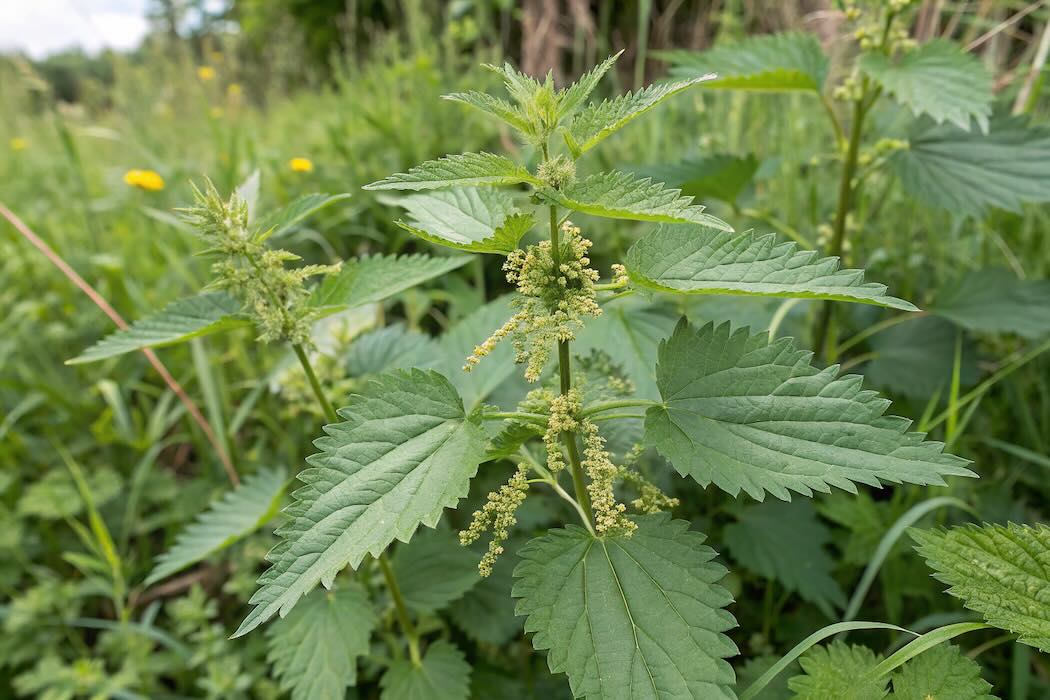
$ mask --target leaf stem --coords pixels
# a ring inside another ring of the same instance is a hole
[[[378,558],[379,565],[394,604],[399,623],[407,639],[410,657],[413,664],[417,667],[421,666],[421,658],[419,648],[419,636],[410,618],[394,572],[385,554],[381,554]]]
[[[580,417],[587,417],[604,411],[622,408],[641,407],[647,407],[657,405],[658,402],[645,399],[624,399],[622,400],[613,400],[597,402],[589,405],[583,408],[580,413]]]
[[[295,343],[292,346],[306,375],[313,392],[324,412],[327,420],[331,423],[335,423],[339,422],[339,418],[335,408],[324,393],[304,348],[301,344]]]
[[[542,414],[522,412],[489,412],[480,414],[483,420],[511,420],[535,423],[546,425],[548,416]]]

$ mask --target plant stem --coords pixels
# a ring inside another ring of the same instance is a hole
[[[536,413],[516,412],[491,412],[481,414],[481,418],[485,420],[513,420],[525,422],[536,423],[546,425],[548,416]]]
[[[593,522],[594,518],[589,495],[587,491],[577,445],[575,431],[564,431],[562,435],[563,442],[567,451],[576,498],[589,521]],[[565,397],[571,390],[571,360],[568,340],[558,342],[558,354],[560,381],[560,393]],[[555,271],[560,270],[560,245],[556,207],[552,204],[549,208],[550,222],[550,236],[552,251],[552,260]]]
[[[604,411],[621,408],[644,407],[652,406],[658,404],[655,401],[643,399],[626,399],[622,400],[613,400],[596,402],[585,407],[580,413],[581,417],[587,417]]]
[[[393,601],[400,626],[408,642],[409,651],[412,662],[418,667],[421,663],[419,648],[419,636],[410,618],[394,572],[384,552],[377,557],[381,569],[389,592]],[[323,391],[304,348],[301,344],[291,344],[307,377],[312,389],[328,420],[332,423],[339,422],[339,417],[335,409]]]
[[[383,554],[378,557],[379,564],[392,599],[394,604],[399,623],[407,639],[410,657],[413,664],[418,667],[422,665],[419,648],[419,636],[408,614],[407,608],[392,568],[386,556]]]
[[[837,209],[833,225],[833,236],[828,252],[830,256],[841,257],[845,243],[847,218],[852,205],[854,191],[853,180],[857,166],[866,110],[865,103],[868,91],[864,90],[859,98],[854,101],[853,118],[851,126],[848,145],[840,181]],[[822,306],[815,336],[815,348],[819,357],[827,359],[831,354],[830,349],[831,341],[830,334],[833,309],[833,302],[827,300]]]

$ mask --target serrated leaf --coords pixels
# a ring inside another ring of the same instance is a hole
[[[536,185],[543,184],[524,167],[503,156],[482,152],[446,156],[436,160],[427,161],[411,169],[406,173],[398,173],[365,186],[365,190],[423,190],[459,187],[514,185],[525,183]]]
[[[833,257],[820,257],[817,251],[800,250],[795,242],[779,241],[774,234],[759,235],[753,232],[735,234],[697,225],[663,226],[632,245],[624,261],[634,285],[657,291],[686,294],[718,294],[801,298],[856,302],[912,311],[918,310],[909,302],[888,296],[886,286],[864,281],[864,270],[840,269],[840,259]]]
[[[283,690],[290,691],[293,700],[344,700],[347,688],[356,684],[356,658],[368,654],[370,635],[377,622],[375,614],[366,592],[359,583],[342,583],[335,591],[316,590],[306,596],[288,616],[272,625],[267,632],[268,644],[267,660],[271,664]]]
[[[352,196],[348,193],[333,195],[322,193],[311,193],[299,197],[284,207],[265,216],[256,226],[259,231],[264,232],[267,238],[279,236],[287,232],[309,217],[321,210],[337,202],[348,199]]]
[[[935,572],[934,577],[950,586],[947,592],[961,599],[966,607],[979,613],[990,624],[1017,634],[1020,641],[1050,654],[1050,527],[1043,524],[1028,526],[1011,523],[1007,525],[973,525],[933,531],[909,530],[917,550]]]
[[[472,551],[462,546],[455,534],[448,530],[428,530],[420,533],[409,543],[398,547],[391,560],[405,602],[416,610],[426,613],[432,613],[443,609],[450,603],[460,598],[479,581],[478,564],[479,557]]]
[[[468,92],[455,93],[444,95],[443,99],[463,104],[472,107],[497,118],[526,135],[532,134],[532,127],[528,119],[519,107],[515,106],[500,98],[478,91],[466,91]]]
[[[795,693],[794,700],[881,700],[887,696],[886,686],[889,678],[870,680],[866,674],[882,659],[866,647],[835,641],[828,645],[814,647],[801,657],[799,661],[805,674],[789,679],[789,688]]]
[[[921,316],[891,327],[871,337],[869,344],[874,357],[863,365],[863,373],[867,381],[878,387],[891,390],[892,394],[926,401],[936,394],[948,395],[954,369],[956,343],[960,332],[958,327],[937,316]],[[961,387],[972,386],[980,376],[975,348],[971,341],[964,337],[961,349],[959,376]]]
[[[892,677],[893,700],[999,700],[991,694],[992,686],[981,678],[981,668],[979,664],[961,653],[959,647],[949,644],[940,644],[903,665]]]
[[[695,76],[685,80],[657,84],[598,103],[593,103],[579,111],[562,131],[564,139],[573,156],[577,158],[632,121],[667,99],[695,85],[713,79],[713,75]]]
[[[203,560],[228,547],[259,529],[275,516],[279,510],[285,489],[286,476],[283,469],[263,469],[244,480],[241,485],[214,503],[178,535],[172,548],[158,557],[154,568],[144,583],[148,586]]]
[[[623,49],[608,58],[583,75],[574,83],[560,92],[558,102],[558,115],[560,119],[575,112],[590,95],[607,72],[611,69],[623,52]]]
[[[445,507],[452,507],[468,492],[469,482],[483,458],[487,441],[478,417],[464,414],[462,401],[448,380],[435,372],[414,370],[388,373],[372,381],[339,412],[343,422],[325,426],[325,435],[314,442],[321,452],[308,458],[309,467],[297,476],[305,485],[293,493],[293,502],[283,511],[290,521],[276,531],[283,540],[267,557],[273,566],[259,578],[260,587],[249,602],[255,606],[235,635],[243,635],[278,613],[287,614],[301,597],[321,582],[328,584],[345,565],[356,568],[367,553],[377,557],[395,538],[407,543],[421,523],[434,528]]]
[[[818,606],[830,617],[834,617],[834,607],[842,608],[846,602],[844,592],[832,576],[834,562],[824,548],[831,538],[829,530],[818,519],[810,501],[797,500],[792,502],[772,501],[746,507],[734,522],[724,529],[724,539],[731,557],[745,568],[765,578],[777,580],[788,591],[797,592],[802,598]]]
[[[629,174],[620,172],[610,172],[597,174],[569,184],[560,190],[546,188],[540,192],[540,196],[548,201],[582,213],[608,218],[671,223],[696,223],[727,231],[732,231],[729,225],[714,217],[703,213],[705,207],[692,204],[693,198],[682,196],[678,189],[668,189],[661,183],[654,183],[648,179],[639,179]]]
[[[974,476],[963,459],[942,452],[943,444],[926,440],[923,433],[908,432],[911,420],[883,414],[891,402],[863,389],[861,376],[838,376],[837,365],[821,370],[809,364],[812,353],[796,349],[794,339],[782,338],[769,343],[767,334],[751,335],[746,327],[732,332],[728,323],[695,329],[683,319],[658,353],[657,380],[663,402],[646,410],[646,443],[664,455],[683,476],[691,476],[704,486],[712,483],[734,496],[742,490],[759,501],[768,493],[789,501],[791,490],[810,497],[814,491],[830,492],[832,486],[855,493],[857,483],[878,487],[884,482],[944,485],[944,475]]]
[[[505,254],[515,249],[523,235],[535,224],[533,214],[519,211],[510,195],[491,188],[461,188],[411,195],[397,202],[407,210],[411,219],[396,222],[400,227],[425,240],[443,246],[471,252]]]
[[[578,526],[552,530],[527,544],[521,551],[513,595],[518,598],[517,614],[526,616],[525,630],[534,633],[533,647],[548,650],[547,660],[552,673],[567,673],[574,696],[594,700],[639,700],[643,698],[733,698],[734,673],[725,659],[738,653],[736,647],[723,633],[736,625],[732,615],[724,609],[733,599],[718,583],[727,572],[713,561],[716,552],[703,545],[704,535],[688,531],[688,524],[659,514],[637,518],[638,530],[630,537],[596,537]]]
[[[97,361],[111,357],[148,348],[164,347],[185,342],[191,339],[250,325],[249,319],[241,314],[242,302],[223,292],[201,294],[172,302],[160,312],[135,321],[126,329],[117,331],[107,336],[75,358],[67,360],[66,364],[79,364]]]
[[[632,169],[636,174],[681,189],[683,195],[690,196],[700,199],[713,198],[732,204],[736,203],[742,193],[752,183],[761,163],[755,156],[750,154],[743,157],[727,154],[714,154],[709,156],[697,159],[649,166]]]
[[[881,86],[900,103],[909,108],[915,116],[927,115],[937,123],[948,121],[967,131],[974,119],[984,132],[988,131],[988,119],[992,112],[992,78],[976,56],[966,53],[954,42],[938,39],[921,45],[894,59],[881,52],[864,52],[859,61],[859,68]]]
[[[428,335],[408,329],[400,322],[372,331],[354,339],[346,356],[346,367],[349,374],[356,377],[379,374],[388,371],[422,366],[433,357],[433,341]]]
[[[769,653],[758,657],[750,658],[736,669],[737,681],[736,689],[741,690],[749,688],[765,673],[771,669],[780,658]],[[754,696],[754,700],[791,700],[792,694],[786,685],[790,676],[782,671],[773,681]],[[797,674],[797,666],[792,664],[786,670]]]
[[[924,203],[963,215],[981,216],[990,208],[1000,208],[1019,213],[1024,202],[1038,203],[1050,201],[1050,128],[1029,125],[1026,117],[993,117],[987,134],[963,130],[951,124],[937,125],[928,120],[920,121],[909,136],[909,148],[898,152],[891,161],[902,182],[903,189]]]
[[[339,273],[325,278],[314,290],[309,301],[311,306],[323,308],[332,312],[378,302],[436,277],[443,275],[464,265],[470,260],[469,256],[433,257],[422,255],[394,256],[372,255],[345,261]]]
[[[998,268],[970,271],[938,293],[935,303],[931,305],[930,312],[947,319],[971,331],[986,333],[1015,333],[1027,338],[1037,338],[1050,333],[1050,280],[1022,280],[1007,269]]]
[[[471,668],[460,651],[449,642],[441,640],[432,643],[427,649],[420,666],[416,666],[409,660],[402,659],[393,661],[381,680],[381,700],[468,700],[470,693],[470,682]]]
[[[747,90],[764,92],[805,91],[822,92],[830,64],[814,33],[787,33],[753,37],[729,45],[719,46],[705,52],[683,51],[660,52],[659,56],[671,64],[670,72],[673,77],[686,78],[714,72],[718,77],[704,83],[704,88]]]

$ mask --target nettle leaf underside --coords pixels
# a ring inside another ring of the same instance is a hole
[[[864,281],[864,271],[855,269],[840,269],[840,260],[834,257],[820,257],[816,251],[800,250],[795,242],[779,241],[774,234],[760,235],[750,231],[739,235],[694,225],[660,226],[654,233],[636,242],[627,253],[625,263],[634,285],[657,291],[687,294],[725,294],[820,299],[863,303],[916,312],[916,307],[906,301],[889,296],[885,285]]]
[[[582,213],[607,218],[670,223],[696,223],[731,232],[731,227],[717,218],[704,213],[704,206],[693,204],[693,197],[682,196],[680,190],[667,188],[661,183],[654,183],[649,178],[640,179],[621,171],[596,174],[574,182],[561,189],[546,188],[540,191],[540,196],[551,202]]]
[[[525,168],[506,157],[484,152],[444,156],[436,160],[427,161],[411,169],[406,173],[398,173],[365,186],[365,190],[424,190],[457,187],[513,185],[524,183],[538,185],[543,184]]]
[[[367,554],[378,556],[395,538],[407,542],[421,523],[434,528],[445,507],[452,507],[467,494],[469,483],[484,456],[487,440],[477,415],[465,416],[462,401],[448,380],[434,371],[394,371],[371,382],[338,413],[344,422],[325,426],[326,436],[314,441],[321,452],[308,458],[309,467],[297,475],[304,485],[293,493],[293,502],[283,511],[289,521],[276,532],[284,540],[266,556],[272,565],[259,579],[260,587],[249,602],[255,606],[235,635],[244,635],[279,612],[286,615],[300,598],[320,582],[328,586],[336,574],[347,565],[356,568]]]
[[[396,221],[399,226],[416,236],[438,245],[471,252],[505,254],[514,250],[523,236],[536,223],[533,214],[520,212],[509,194],[490,188],[461,188],[417,194],[406,197],[398,202],[409,214],[407,221]]]
[[[917,544],[917,550],[935,572],[935,577],[950,586],[947,592],[961,599],[966,607],[981,614],[988,623],[1017,634],[1020,641],[1050,654],[1050,527],[1044,524],[1028,526],[1011,523],[1007,525],[966,526],[934,531],[910,530],[910,535]]]
[[[314,289],[309,301],[310,305],[332,312],[382,301],[390,297],[463,266],[470,260],[470,256],[460,255],[445,257],[436,257],[417,254],[404,256],[388,255],[375,255],[347,260],[338,274],[327,277]]]
[[[596,537],[579,527],[558,528],[528,543],[520,552],[513,595],[518,598],[517,614],[526,616],[525,631],[534,633],[534,647],[548,650],[547,660],[552,672],[566,673],[574,696],[605,700],[640,700],[644,698],[733,698],[734,673],[725,659],[739,653],[734,645],[723,633],[737,624],[725,608],[733,599],[719,584],[726,570],[712,561],[716,553],[704,545],[704,535],[688,531],[688,523],[671,520],[666,513],[636,518],[638,529],[631,537]]]
[[[147,348],[164,347],[234,328],[252,325],[250,320],[241,313],[242,303],[225,292],[210,292],[175,301],[159,312],[136,321],[127,328],[110,334],[75,358],[68,360],[66,364],[78,364],[92,362]]]
[[[943,452],[943,444],[925,440],[925,434],[908,431],[910,420],[883,414],[891,402],[863,388],[860,375],[839,375],[837,365],[821,370],[809,364],[812,353],[797,349],[793,339],[785,338],[769,342],[767,334],[751,335],[746,327],[732,332],[728,323],[696,329],[683,319],[660,349],[656,375],[663,402],[647,409],[645,425],[646,443],[664,455],[683,476],[691,476],[704,486],[712,483],[734,496],[742,491],[761,501],[767,492],[788,501],[792,491],[808,496],[836,487],[855,493],[857,483],[880,487],[884,482],[944,485],[943,476],[976,476],[966,467],[967,461]]]

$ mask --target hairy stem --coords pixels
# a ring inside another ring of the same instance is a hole
[[[620,408],[647,407],[657,405],[658,402],[645,399],[624,399],[622,400],[612,400],[596,402],[583,408],[580,414],[584,418],[602,412]]]

